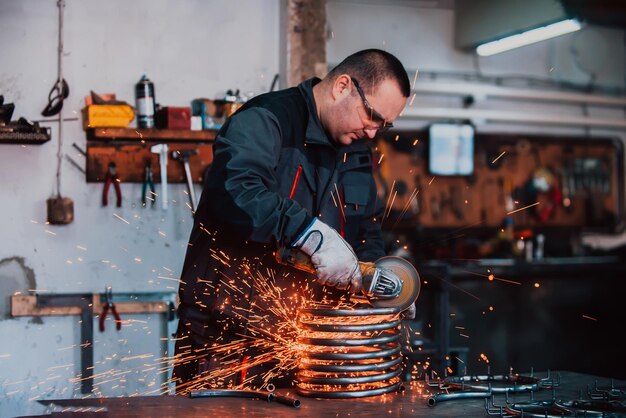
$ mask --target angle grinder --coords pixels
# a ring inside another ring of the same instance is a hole
[[[385,256],[374,262],[359,262],[362,279],[362,292],[365,298],[376,308],[394,308],[399,312],[409,307],[417,300],[420,290],[420,277],[413,265],[403,258],[395,256]],[[280,247],[276,253],[276,259],[280,264],[291,266],[300,270],[315,274],[315,269],[309,256],[302,251],[294,248]]]

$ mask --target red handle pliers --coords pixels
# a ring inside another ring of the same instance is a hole
[[[122,199],[120,183],[119,177],[117,175],[116,165],[114,162],[110,162],[108,166],[107,174],[106,174],[103,191],[102,198],[102,205],[107,207],[108,201],[108,191],[112,183],[115,189],[116,197],[116,206],[121,207],[122,203]]]
[[[121,330],[121,319],[112,300],[112,289],[109,285],[106,290],[105,295],[105,301],[102,312],[99,319],[99,328],[102,333],[105,329],[105,323],[106,317],[110,309],[116,324],[116,328],[118,331]]]

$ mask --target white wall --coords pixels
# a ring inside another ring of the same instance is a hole
[[[167,212],[140,207],[141,184],[122,184],[123,208],[101,207],[102,184],[86,184],[84,175],[63,159],[61,194],[74,199],[75,221],[67,226],[46,225],[46,201],[55,191],[57,124],[52,121],[53,139],[40,146],[0,145],[0,294],[3,310],[0,324],[0,417],[41,413],[34,399],[80,396],[79,383],[67,383],[80,372],[78,317],[6,318],[11,293],[29,290],[28,275],[36,289],[52,293],[101,292],[110,284],[115,292],[175,292],[192,221],[182,183],[169,185],[172,204]],[[268,90],[274,74],[278,72],[278,0],[148,0],[130,1],[66,0],[64,29],[65,49],[63,72],[72,92],[64,105],[64,116],[76,119],[90,90],[100,93],[115,92],[118,98],[134,104],[133,86],[145,72],[155,84],[157,103],[183,107],[196,97],[218,98],[229,88],[257,94]],[[57,75],[57,0],[0,0],[0,93],[16,107],[13,119],[20,117],[38,120]],[[162,354],[163,320],[160,316],[134,315],[118,334],[110,324],[104,335],[95,330],[95,374],[111,370],[132,370],[125,378],[98,379],[100,393],[110,396],[150,392],[165,379],[153,366]],[[82,165],[85,158],[72,148],[73,141],[85,149],[85,136],[79,119],[64,124],[63,151]],[[148,357],[128,360],[146,353]],[[115,213],[130,223],[118,220]]]

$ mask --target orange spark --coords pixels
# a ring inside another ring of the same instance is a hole
[[[524,210],[529,208],[540,204],[540,202],[536,202],[536,203],[529,205],[525,207],[520,208],[507,213],[507,215],[508,215]]]
[[[499,159],[507,152],[505,151],[503,151],[500,155],[493,160],[492,163],[493,164]]]

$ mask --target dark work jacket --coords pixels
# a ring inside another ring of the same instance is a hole
[[[321,286],[315,283],[313,276],[278,264],[273,256],[278,245],[289,245],[311,222],[314,215],[341,233],[354,250],[361,261],[373,261],[384,255],[380,221],[383,209],[377,199],[376,187],[372,174],[372,155],[366,140],[357,141],[349,146],[338,146],[327,137],[318,119],[312,88],[320,79],[310,79],[294,88],[263,94],[250,100],[227,121],[218,133],[213,149],[214,159],[208,173],[196,213],[181,277],[179,316],[193,325],[193,330],[200,335],[213,334],[225,325],[216,326],[214,321],[234,318],[231,327],[239,326],[247,321],[250,313],[241,314],[252,305],[258,311],[263,311],[258,286],[251,285],[254,280],[267,280],[289,291],[305,283],[319,296]]]

